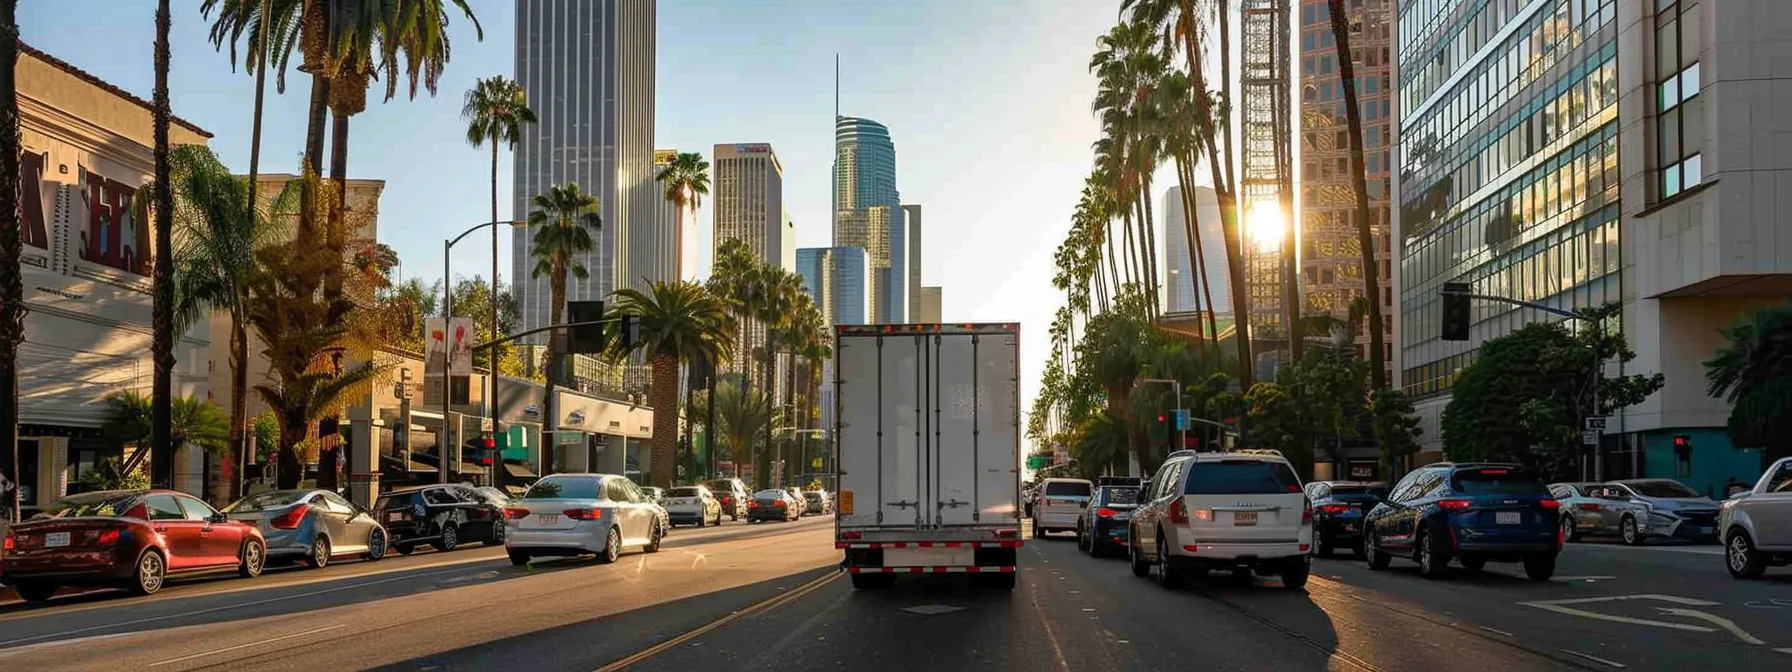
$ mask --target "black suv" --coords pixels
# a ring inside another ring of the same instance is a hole
[[[1419,468],[1394,485],[1386,499],[1371,510],[1364,523],[1364,555],[1370,570],[1385,569],[1392,558],[1410,558],[1419,564],[1423,577],[1440,577],[1453,557],[1469,572],[1479,571],[1488,562],[1521,562],[1529,579],[1545,582],[1553,575],[1562,545],[1559,504],[1534,472],[1519,465],[1492,463],[1436,463]]]
[[[404,556],[412,553],[417,545],[426,543],[440,551],[453,551],[462,541],[479,541],[489,545],[502,545],[504,538],[504,512],[501,505],[465,486],[456,484],[439,484],[396,489],[381,495],[374,507],[378,520],[387,528],[394,549]]]
[[[1365,514],[1386,496],[1387,490],[1382,484],[1341,481],[1321,481],[1307,484],[1306,489],[1314,514],[1314,555],[1329,558],[1339,549],[1348,549],[1360,556],[1362,550],[1360,545]]]

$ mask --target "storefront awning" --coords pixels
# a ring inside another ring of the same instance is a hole
[[[508,476],[518,479],[534,479],[539,477],[526,465],[507,462],[503,465]]]

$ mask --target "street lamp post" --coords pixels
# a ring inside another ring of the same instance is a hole
[[[449,423],[451,392],[451,378],[450,374],[451,356],[447,348],[443,347],[442,386],[443,393],[442,408],[442,429],[438,444],[438,483],[447,483],[449,452]],[[526,222],[515,220],[497,220],[474,225],[453,238],[444,240],[444,294],[443,317],[445,334],[452,315],[452,297],[451,250],[454,245],[469,235],[484,228],[504,224],[514,226],[525,226]],[[488,392],[486,396],[487,411],[492,420],[494,437],[499,429],[496,405],[497,373],[498,369],[496,358],[497,351],[494,347],[488,357]],[[494,255],[488,302],[490,309],[491,328],[494,339],[499,336],[497,285],[497,260]]]

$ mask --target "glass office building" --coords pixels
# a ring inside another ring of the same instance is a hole
[[[895,150],[887,127],[869,119],[841,116],[836,119],[836,154],[833,185],[834,201],[833,246],[838,247],[856,247],[866,250],[872,273],[870,289],[873,323],[905,323],[908,317],[909,256],[905,214],[896,185]]]
[[[868,282],[870,275],[868,255],[864,249],[855,247],[826,247],[822,248],[800,248],[795,252],[797,272],[802,278],[804,289],[822,311],[826,325],[866,324],[871,313],[871,306]]]

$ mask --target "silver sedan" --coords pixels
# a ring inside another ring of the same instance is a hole
[[[367,511],[330,491],[313,489],[272,491],[249,496],[223,509],[231,519],[257,525],[266,541],[267,560],[298,560],[313,568],[325,567],[335,558],[357,555],[368,561],[380,560],[386,554],[389,536],[383,526]]]
[[[1560,504],[1562,533],[1564,541],[1578,541],[1581,536],[1621,536],[1627,521],[1648,520],[1648,510],[1645,505],[1628,499],[1616,487],[1598,483],[1555,483],[1548,487]]]
[[[506,533],[503,542],[513,565],[524,565],[534,557],[595,554],[599,562],[613,562],[625,547],[637,547],[648,553],[657,552],[667,527],[664,511],[633,483],[620,475],[596,474],[556,474],[540,479],[520,498],[505,509]]]

